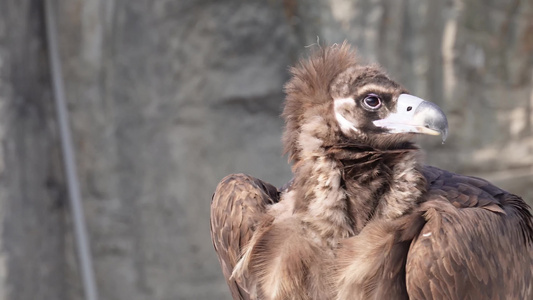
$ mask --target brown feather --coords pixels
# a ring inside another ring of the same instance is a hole
[[[225,177],[219,184],[213,196],[211,207],[211,237],[220,262],[224,276],[229,286],[234,299],[256,299],[251,282],[253,278],[242,277],[240,282],[231,277],[234,268],[241,256],[244,248],[248,243],[259,225],[267,217],[265,213],[268,206],[279,201],[279,195],[275,187],[252,177],[242,174],[233,174]]]
[[[321,46],[314,50],[309,59],[301,60],[297,66],[290,69],[293,78],[285,85],[285,91],[287,95],[285,104],[282,116],[285,118],[286,126],[283,137],[283,141],[285,146],[284,151],[289,154],[289,159],[296,165],[301,158],[301,150],[298,144],[300,129],[306,120],[304,115],[309,115],[316,114],[317,109],[331,106],[330,84],[340,73],[357,64],[357,59],[354,50],[346,43],[341,44],[343,45],[323,48]]]
[[[451,299],[532,299],[533,265],[533,221],[527,205],[521,198],[506,192],[481,179],[459,175],[430,167],[425,168],[430,185],[426,200],[421,206],[421,211],[425,211],[426,224],[419,235],[412,243],[407,262],[407,287],[411,299],[422,299],[435,298],[444,295]],[[432,286],[427,286],[429,278]]]

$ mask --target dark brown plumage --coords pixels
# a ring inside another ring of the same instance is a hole
[[[319,50],[292,70],[293,77],[286,86],[287,97],[283,114],[286,124],[283,141],[291,162],[294,178],[288,186],[279,191],[271,185],[246,175],[230,175],[221,181],[214,195],[211,210],[211,230],[213,242],[234,299],[533,299],[533,221],[528,207],[520,197],[508,193],[481,179],[459,175],[421,164],[419,150],[412,140],[414,133],[447,135],[447,121],[441,110],[432,104],[410,95],[376,66],[360,66],[349,46],[344,44]]]

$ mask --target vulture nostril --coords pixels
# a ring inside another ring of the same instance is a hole
[[[411,111],[412,110],[412,106],[408,106],[407,109],[407,111]]]

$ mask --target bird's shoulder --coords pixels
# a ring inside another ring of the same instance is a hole
[[[505,214],[507,209],[515,209],[528,211],[529,207],[522,198],[504,190],[484,179],[476,177],[458,174],[434,167],[430,166],[424,166],[423,173],[427,181],[427,193],[425,201],[444,199],[450,203],[456,208],[460,209],[465,208],[482,208],[497,213]]]
[[[280,197],[280,191],[274,186],[266,182],[246,174],[230,174],[222,179],[218,185],[212,198],[211,207],[211,225],[212,237],[214,241],[221,238],[224,240],[219,246],[223,246],[230,247],[229,243],[237,243],[231,246],[237,251],[242,249],[246,244],[257,227],[266,216],[268,208],[279,201]],[[237,239],[232,239],[223,236],[227,234],[235,235]],[[215,243],[215,249],[217,247],[217,243]]]
[[[503,226],[514,232],[518,232],[526,242],[533,245],[533,218],[529,205],[519,196],[502,189],[482,178],[458,174],[426,165],[423,169],[423,173],[427,181],[427,192],[419,208],[423,211],[433,210],[435,214],[459,217],[475,222],[482,228],[493,226]]]
[[[218,184],[213,196],[213,200],[217,197],[221,197],[238,196],[245,197],[258,194],[269,199],[265,199],[269,203],[274,203],[278,201],[280,192],[276,187],[267,182],[246,174],[240,173],[235,174],[231,174],[224,177]]]
[[[419,208],[425,220],[425,224],[410,246],[406,267],[406,280],[409,297],[416,299],[441,298],[454,299],[530,299],[533,292],[527,288],[533,277],[533,220],[528,206],[523,199],[495,186],[489,182],[479,178],[461,175],[432,167],[425,167],[423,171],[428,183],[426,196]],[[508,277],[509,272],[513,273],[512,278]]]
[[[249,299],[254,297],[252,278],[247,278],[237,281],[231,276],[236,265],[243,254],[244,249],[268,217],[267,211],[270,206],[278,202],[280,198],[280,193],[276,187],[264,181],[245,174],[232,174],[223,178],[217,186],[211,202],[211,233],[212,241],[221,265],[223,273],[230,288],[232,294],[235,299]]]

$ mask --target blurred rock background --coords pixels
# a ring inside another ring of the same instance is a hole
[[[228,173],[245,172],[280,186],[292,177],[279,143],[283,124],[279,116],[283,101],[282,85],[288,78],[287,68],[308,52],[307,46],[319,40],[321,44],[341,43],[345,38],[358,47],[360,55],[368,62],[379,62],[414,94],[439,104],[449,116],[451,135],[443,146],[437,138],[422,138],[428,163],[454,171],[483,177],[529,200],[533,199],[533,0],[400,0],[216,0],[57,0],[60,49],[84,202],[101,299],[230,299],[209,236],[209,204],[217,182]],[[42,2],[29,0],[0,0],[0,299],[82,299],[82,289],[78,275],[50,81]]]

